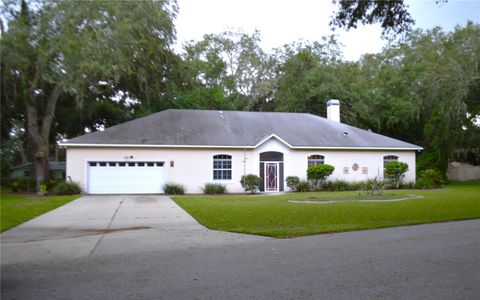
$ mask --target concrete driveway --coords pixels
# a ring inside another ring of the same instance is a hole
[[[1,234],[2,264],[7,264],[56,259],[82,258],[105,254],[122,254],[155,251],[183,249],[193,247],[214,247],[226,244],[230,245],[267,239],[262,237],[214,231],[206,229],[168,197],[153,195],[110,195],[106,196],[85,196]]]
[[[2,234],[2,299],[373,299],[471,299],[480,297],[480,220],[443,223],[336,234],[329,234],[282,240],[207,230],[165,196],[87,196],[77,200]]]

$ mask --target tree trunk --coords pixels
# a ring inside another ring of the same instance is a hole
[[[59,149],[58,145],[55,144],[54,147],[54,161],[57,162],[59,161]]]
[[[54,118],[56,105],[62,91],[62,89],[58,84],[47,99],[44,114],[42,120],[39,119],[38,115],[38,111],[33,101],[26,103],[27,131],[29,144],[34,162],[36,183],[36,190],[40,192],[40,185],[48,179],[49,171],[48,160],[49,162],[49,138],[51,126]],[[40,121],[41,121],[41,129],[39,125]]]
[[[27,155],[25,151],[26,151],[23,144],[24,144],[22,140],[19,139],[18,146],[21,160],[21,164],[24,165],[28,163]]]
[[[48,146],[45,145],[43,140],[41,136],[38,124],[38,113],[36,107],[28,103],[26,104],[27,128],[27,134],[30,147],[35,168],[36,190],[39,191],[40,189],[40,185],[47,179],[48,175]]]

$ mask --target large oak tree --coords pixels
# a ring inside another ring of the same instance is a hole
[[[106,85],[115,93],[123,95],[120,85],[123,78],[138,79],[127,81],[132,83],[126,87],[138,93],[151,94],[148,90],[148,80],[155,76],[155,82],[166,82],[167,70],[171,69],[172,52],[170,48],[175,38],[173,22],[177,9],[176,4],[169,1],[51,1],[31,2],[21,1],[20,5],[8,2],[4,6],[2,18],[10,21],[1,36],[2,76],[8,77],[2,83],[2,106],[13,107],[6,116],[2,114],[2,118],[8,118],[7,123],[20,120],[24,122],[28,138],[28,147],[35,165],[37,186],[48,177],[48,163],[52,134],[52,127],[57,123],[56,112],[59,101],[68,101],[63,106],[63,121],[71,114],[74,120],[82,110],[82,105],[92,105],[103,100],[102,95],[98,98],[92,97],[96,90]],[[132,95],[133,99],[149,99]],[[70,112],[64,108],[70,106]],[[149,73],[153,69],[158,71]]]

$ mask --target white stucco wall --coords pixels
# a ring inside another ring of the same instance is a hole
[[[328,178],[329,180],[340,179],[348,181],[361,181],[371,179],[375,177],[383,178],[383,156],[394,155],[399,157],[399,161],[407,163],[409,167],[404,179],[405,182],[415,182],[416,156],[415,151],[373,151],[357,150],[353,151],[339,150],[294,150],[278,140],[274,137],[254,150],[254,168],[252,173],[259,174],[259,154],[266,151],[275,151],[284,153],[284,177],[291,176],[297,176],[301,179],[306,179],[306,173],[308,162],[308,156],[317,154],[325,157],[325,163],[335,166],[335,172]],[[362,167],[367,167],[368,174],[362,174]],[[355,163],[360,167],[355,172],[352,168]],[[344,168],[348,168],[348,174],[344,174]],[[285,190],[289,189],[285,186]]]
[[[87,161],[164,161],[165,175],[166,181],[184,184],[187,188],[187,193],[202,193],[201,188],[208,182],[214,182],[212,169],[213,163],[213,156],[217,154],[227,154],[232,156],[232,180],[226,181],[217,181],[226,185],[228,192],[237,193],[244,192],[239,182],[244,171],[243,166],[244,151],[235,149],[226,149],[222,150],[214,149],[170,149],[148,148],[91,148],[67,147],[67,175],[74,181],[78,182],[87,193],[88,170],[87,165]],[[247,168],[251,170],[251,151],[249,151],[250,156],[247,160]],[[174,161],[174,167],[170,167],[170,161]],[[125,157],[133,156],[133,159],[126,160]]]
[[[335,169],[329,179],[340,179],[348,181],[361,181],[375,178],[376,177],[383,178],[383,156],[392,155],[398,156],[398,160],[408,164],[409,169],[405,175],[405,182],[415,182],[415,151],[347,151],[343,150],[315,151],[295,151],[291,153],[291,160],[293,161],[291,175],[297,176],[301,178],[306,178],[306,171],[308,162],[307,157],[314,154],[323,155],[325,158],[325,164],[333,165]],[[353,168],[354,163],[358,165],[358,169],[354,172]],[[363,167],[367,168],[367,174],[362,174]],[[348,174],[344,174],[344,168],[348,168]]]
[[[239,182],[244,172],[244,153],[246,156],[246,174],[252,173],[259,176],[259,159],[260,153],[268,151],[275,151],[284,153],[284,177],[291,176],[297,176],[302,179],[306,178],[307,160],[308,155],[318,154],[325,156],[325,163],[333,165],[336,169],[329,179],[343,179],[349,181],[359,181],[373,178],[377,176],[383,177],[383,157],[387,155],[395,155],[399,157],[399,161],[406,162],[409,166],[409,170],[406,174],[405,181],[410,182],[415,182],[415,151],[356,151],[334,150],[294,150],[273,137],[253,150],[229,149],[219,149],[133,148],[99,148],[67,147],[67,175],[74,181],[78,182],[87,193],[88,170],[87,161],[127,161],[125,157],[134,156],[130,161],[165,161],[165,175],[166,181],[184,184],[187,188],[187,193],[202,193],[201,189],[206,182],[213,182],[213,156],[217,154],[227,154],[232,156],[232,180],[226,181],[217,181],[226,185],[228,192],[235,193],[244,192]],[[368,174],[362,174],[362,167],[368,167]],[[356,163],[359,167],[357,171],[353,171],[352,166]],[[348,168],[348,174],[343,173],[343,167]],[[174,161],[174,167],[170,166],[170,161]]]

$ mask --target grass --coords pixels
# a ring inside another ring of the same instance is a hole
[[[480,218],[480,181],[452,184],[442,189],[430,190],[403,190],[387,191],[398,196],[417,195],[424,197],[420,199],[414,199],[395,202],[358,202],[352,201],[322,204],[291,203],[287,201],[312,198],[319,199],[353,199],[359,192],[331,192],[309,193],[295,193],[276,196],[228,196],[174,197],[174,201],[187,211],[202,224],[211,229],[268,236],[282,238],[332,232],[338,232],[437,222]]]
[[[74,196],[55,196],[39,197],[32,194],[10,194],[7,189],[2,188],[1,192],[0,209],[0,232],[3,232],[11,228],[27,221],[65,204],[79,197],[78,195]]]
[[[404,199],[413,198],[423,198],[423,196],[416,195],[412,194],[398,193],[388,191],[381,195],[366,195],[360,192],[357,192],[353,195],[345,195],[329,197],[330,198],[312,196],[306,197],[299,197],[297,198],[293,196],[287,201],[296,201],[301,202],[303,201],[307,203],[310,202],[322,202],[322,203],[334,201],[358,201],[373,200],[375,201]]]

